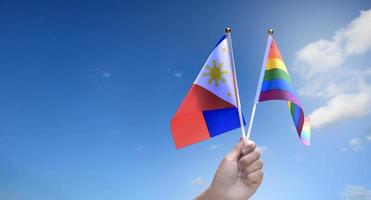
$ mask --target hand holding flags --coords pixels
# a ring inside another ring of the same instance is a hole
[[[242,135],[245,139],[249,139],[256,109],[256,105],[260,102],[272,100],[283,100],[288,101],[288,106],[295,125],[296,129],[303,144],[310,145],[310,132],[309,119],[305,119],[300,100],[293,86],[287,69],[280,52],[272,36],[273,30],[270,29],[265,53],[251,116],[247,134],[245,134],[244,127],[244,120],[242,114],[237,81],[234,63],[232,46],[230,33],[230,29],[226,28],[226,35],[221,38],[212,52],[175,115],[171,121],[171,129],[176,148],[181,148],[194,143],[208,139],[236,128],[241,127]]]

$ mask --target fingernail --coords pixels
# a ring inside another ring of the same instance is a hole
[[[247,149],[243,148],[245,149],[242,149],[242,154],[246,154],[247,153]]]
[[[247,146],[252,147],[253,147],[255,143],[250,140],[247,142]]]

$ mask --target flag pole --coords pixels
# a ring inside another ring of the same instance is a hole
[[[270,49],[271,43],[272,41],[273,29],[268,29],[268,38],[267,40],[265,52],[262,64],[259,78],[256,92],[253,106],[249,123],[246,139],[248,140],[250,137],[255,114],[257,103],[258,105],[261,89],[263,80],[265,72],[265,68],[269,51]]]
[[[233,78],[234,88],[235,91],[234,91],[236,99],[236,103],[237,105],[239,118],[241,131],[241,135],[244,140],[246,137],[246,136],[243,119],[241,106],[239,92],[237,78],[235,66],[233,51],[231,35],[231,28],[229,27],[228,26],[225,30],[225,32],[227,39],[230,51],[229,51],[231,59],[232,67]]]

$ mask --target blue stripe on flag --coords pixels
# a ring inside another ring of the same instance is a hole
[[[292,85],[286,81],[281,79],[271,79],[273,80],[265,81],[267,80],[263,81],[263,82],[261,90],[263,92],[270,90],[278,89],[281,90],[287,91],[291,93],[296,96],[297,96],[295,91]]]
[[[223,36],[217,43],[214,48],[215,49],[225,38],[226,40],[226,35],[223,35]]]
[[[294,122],[295,126],[298,124],[300,112],[301,110],[296,104],[292,103],[292,106],[294,106],[294,112],[295,110],[293,117],[292,115]]]
[[[203,111],[203,115],[209,131],[210,137],[213,137],[221,134],[236,128],[240,128],[240,123],[239,119],[238,110],[237,108],[224,108],[226,109],[211,110],[207,111]],[[244,119],[244,124],[246,124],[245,121]]]

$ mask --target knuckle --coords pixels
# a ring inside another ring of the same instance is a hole
[[[255,150],[255,145],[251,144],[250,144],[245,148],[250,152],[251,152]]]
[[[256,178],[256,176],[252,173],[251,173],[247,175],[247,178],[250,180],[255,180]]]
[[[258,168],[262,168],[263,166],[263,162],[261,160],[257,160],[257,164]]]
[[[256,157],[259,159],[261,155],[262,154],[258,151],[254,151],[255,158]]]
[[[252,148],[255,149],[256,149],[256,144],[254,142]]]
[[[260,171],[259,169],[258,174],[261,178],[264,174],[265,173],[261,170]]]
[[[241,158],[239,162],[238,162],[241,167],[245,167],[247,164],[247,162],[246,158],[242,158],[242,160]]]
[[[258,160],[260,161],[260,167],[263,168],[264,166],[264,164],[262,160]]]

